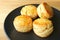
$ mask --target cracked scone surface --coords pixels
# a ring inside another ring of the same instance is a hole
[[[37,8],[37,12],[39,17],[42,18],[49,18],[53,17],[53,10],[51,6],[44,2],[40,4]]]
[[[53,31],[53,25],[51,21],[50,20],[41,18],[42,19],[39,18],[37,19],[33,22],[33,30],[36,35],[40,37],[48,37]]]
[[[21,10],[21,15],[25,15],[29,16],[34,19],[37,17],[37,8],[33,5],[28,5],[24,6]]]
[[[32,28],[32,19],[28,16],[22,15],[20,15],[16,17],[13,22],[15,29],[19,32],[29,32]]]

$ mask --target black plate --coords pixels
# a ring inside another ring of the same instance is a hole
[[[54,27],[54,31],[49,37],[45,38],[41,38],[35,35],[33,31],[33,29],[31,32],[27,33],[20,33],[15,30],[13,23],[14,18],[19,15],[20,15],[20,11],[23,6],[21,6],[17,8],[10,13],[9,14],[6,18],[4,24],[4,28],[7,35],[11,40],[60,40],[60,11],[56,10],[58,9],[53,8],[54,13],[54,17],[52,18],[51,19],[53,23]],[[35,5],[37,8],[38,4],[37,4],[32,4]]]

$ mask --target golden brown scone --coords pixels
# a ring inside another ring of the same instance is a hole
[[[37,19],[33,22],[33,30],[36,35],[40,37],[48,37],[53,31],[53,25],[51,21],[50,20],[41,18],[42,19],[39,18]]]
[[[13,23],[15,28],[18,32],[29,32],[32,28],[32,20],[29,16],[21,15],[19,16],[18,16],[14,19]]]
[[[29,16],[34,19],[37,17],[37,8],[35,6],[31,5],[26,5],[28,6],[24,6],[21,10],[21,15],[25,15]]]
[[[37,8],[38,16],[42,18],[49,18],[53,17],[53,8],[52,10],[51,6],[50,6],[46,3],[44,2],[40,4]]]

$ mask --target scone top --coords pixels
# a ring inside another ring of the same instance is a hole
[[[53,27],[52,21],[51,21],[47,19],[41,18],[36,19],[33,23],[35,25],[39,25],[37,26],[42,27],[45,28],[43,27],[50,28],[52,25]]]

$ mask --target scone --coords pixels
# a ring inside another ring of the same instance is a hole
[[[29,16],[34,19],[37,17],[37,8],[35,6],[31,5],[26,5],[28,6],[24,6],[21,10],[21,15],[25,15]]]
[[[51,8],[52,7],[47,4],[48,3],[43,2],[45,3],[41,3],[37,8],[37,12],[39,17],[44,18],[49,18],[53,17],[53,9]]]
[[[40,37],[48,37],[53,31],[53,25],[51,21],[50,20],[41,18],[42,19],[39,18],[37,19],[33,22],[33,30],[36,35]]]
[[[28,16],[22,15],[20,15],[16,17],[13,22],[15,29],[19,32],[29,32],[32,28],[32,19]]]

